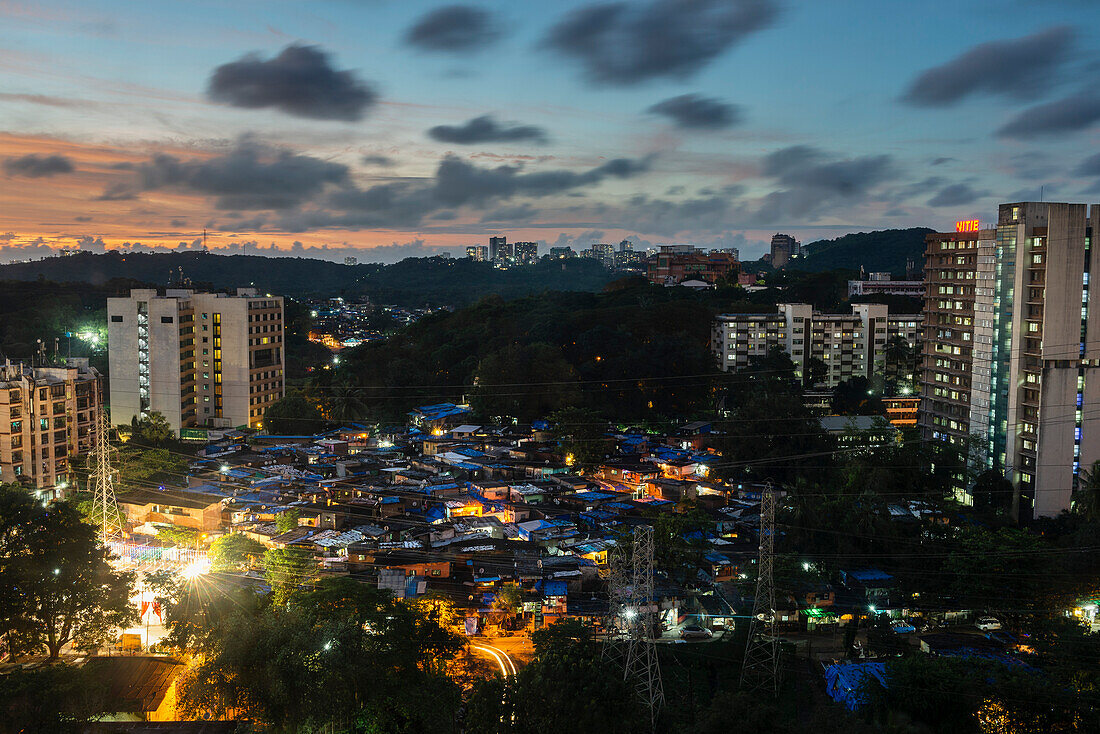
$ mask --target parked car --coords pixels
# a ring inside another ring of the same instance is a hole
[[[976,625],[977,628],[982,631],[987,631],[998,630],[1002,628],[1000,621],[993,617],[984,617],[977,620]]]
[[[893,631],[898,634],[907,634],[916,632],[916,628],[907,620],[903,618],[898,618],[900,619],[893,620],[890,625]]]
[[[710,630],[697,625],[687,625],[681,629],[679,634],[682,639],[707,639],[713,636]]]

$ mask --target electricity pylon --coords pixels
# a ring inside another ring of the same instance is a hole
[[[114,487],[114,477],[115,471],[112,466],[111,456],[115,449],[110,446],[108,439],[110,424],[106,411],[101,409],[97,424],[94,453],[95,457],[95,468],[91,474],[95,478],[92,518],[100,530],[100,539],[104,545],[114,538],[121,537],[124,526],[121,513],[116,502]]]
[[[605,627],[608,633],[608,640],[604,647],[604,659],[622,666],[624,679],[650,712],[651,730],[656,731],[658,714],[664,703],[664,696],[659,663],[653,635],[657,627],[657,601],[654,590],[654,532],[651,526],[638,526],[633,531],[632,543],[628,549],[618,545],[609,555],[609,610]]]
[[[779,650],[776,626],[774,573],[774,545],[776,502],[774,491],[770,483],[764,489],[761,496],[758,573],[756,593],[741,677],[741,689],[750,692],[766,692],[773,697],[778,697],[780,677]]]

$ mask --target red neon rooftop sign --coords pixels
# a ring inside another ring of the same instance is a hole
[[[956,222],[956,232],[962,233],[963,232],[978,232],[980,229],[980,220],[963,220]]]

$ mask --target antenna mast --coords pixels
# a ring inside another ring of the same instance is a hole
[[[778,637],[776,635],[774,569],[774,544],[776,501],[775,493],[770,482],[764,488],[761,497],[759,540],[759,555],[757,585],[752,618],[743,662],[741,689],[748,692],[765,692],[774,698],[778,696],[780,677]]]
[[[109,445],[108,436],[110,428],[110,422],[105,409],[101,409],[98,421],[95,448],[96,469],[91,473],[95,480],[95,490],[92,516],[100,531],[101,542],[105,545],[111,540],[121,537],[124,526],[121,513],[116,502],[114,487],[114,470],[111,464],[111,456],[115,449]]]
[[[664,703],[664,694],[656,648],[652,637],[656,627],[658,606],[654,588],[654,529],[649,526],[637,526],[634,531],[630,549],[617,546],[610,553],[609,604],[607,623],[608,638],[604,648],[604,659],[623,666],[623,677],[650,712],[651,730],[657,732],[657,716]]]

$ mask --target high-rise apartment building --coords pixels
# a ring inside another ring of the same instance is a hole
[[[113,423],[120,424],[153,411],[163,414],[175,431],[191,426],[261,428],[265,409],[284,394],[284,337],[282,297],[258,294],[254,289],[239,289],[236,295],[168,289],[164,295],[150,289],[132,290],[129,297],[107,299],[111,413]]]
[[[482,245],[472,245],[466,247],[466,257],[469,259],[480,262],[484,262],[490,260],[489,253],[489,247]]]
[[[0,482],[26,482],[36,488],[38,497],[43,500],[63,497],[69,481],[72,460],[93,449],[98,429],[98,418],[103,405],[103,381],[101,375],[88,365],[88,359],[69,359],[64,366],[33,367],[7,362],[0,366]]]
[[[921,317],[915,314],[888,314],[888,306],[880,304],[854,304],[852,314],[826,314],[814,311],[810,304],[779,304],[777,314],[720,314],[712,326],[712,347],[724,371],[746,367],[752,357],[764,357],[773,346],[782,348],[796,365],[796,377],[803,377],[813,357],[825,363],[824,382],[831,387],[854,377],[870,378],[887,374],[888,360],[895,358],[889,345],[892,339],[901,339],[910,350],[920,343]]]
[[[776,269],[780,269],[786,266],[791,258],[801,255],[801,243],[790,235],[777,233],[771,238],[770,253],[772,266]]]
[[[1015,488],[1013,512],[1020,520],[1056,515],[1071,505],[1080,470],[1100,458],[1100,319],[1090,319],[1089,273],[1100,272],[1100,248],[1091,247],[1092,232],[1100,231],[1100,205],[1077,204],[1024,202],[1000,205],[996,226],[983,228],[977,221],[957,222],[956,231],[927,236],[925,337],[920,424],[923,436],[961,443],[969,437],[976,469],[1002,470]],[[968,486],[956,490],[960,501],[973,501]]]
[[[489,258],[494,262],[508,262],[512,259],[513,255],[512,247],[507,242],[507,237],[503,236],[489,238]]]
[[[538,242],[517,242],[512,245],[514,261],[519,264],[534,264],[538,262]]]

